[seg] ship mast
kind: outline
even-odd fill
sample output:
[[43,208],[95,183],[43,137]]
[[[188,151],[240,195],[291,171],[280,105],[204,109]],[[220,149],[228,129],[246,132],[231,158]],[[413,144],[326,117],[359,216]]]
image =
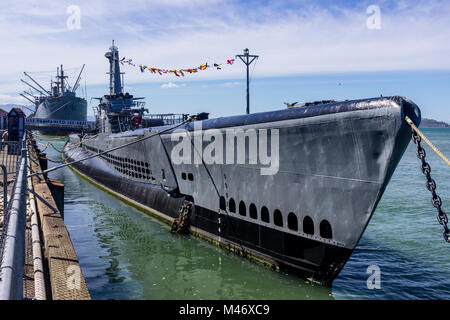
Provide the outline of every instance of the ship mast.
[[60,75],[58,71],[58,73],[57,78],[60,79],[59,85],[61,89],[61,94],[65,93],[64,92],[64,79],[69,77],[65,76],[64,75],[63,66],[61,63]]
[[110,70],[108,74],[110,75],[110,95],[113,95],[122,93],[121,75],[118,55],[119,57],[118,48],[114,45],[114,41],[113,39],[111,48],[110,49],[105,55],[105,57],[109,60],[110,64]]

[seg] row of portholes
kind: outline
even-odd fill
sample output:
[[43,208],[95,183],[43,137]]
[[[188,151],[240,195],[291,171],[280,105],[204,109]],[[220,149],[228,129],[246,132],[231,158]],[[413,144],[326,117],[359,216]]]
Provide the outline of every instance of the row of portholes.
[[187,173],[183,172],[182,171],[181,176],[182,180],[186,180],[186,179],[190,181],[193,181],[194,179],[194,177],[192,173],[185,174]]
[[[150,181],[154,181],[156,179],[152,175],[152,171],[150,167],[149,163],[137,160],[126,158],[121,157],[108,153],[106,154],[102,154],[100,157],[109,163],[114,166],[114,169],[122,174],[132,178],[146,180]],[[98,150],[99,153],[103,152],[102,150]],[[85,146],[89,149],[94,149],[89,147]]]
[[[230,213],[237,213],[242,216],[247,216],[247,208],[245,202],[240,200],[238,208],[236,205],[236,201],[231,197],[228,203],[228,209]],[[321,221],[319,228],[321,238],[332,239],[332,229],[330,223],[325,219]],[[314,223],[311,217],[305,216],[303,220],[303,231],[305,234],[314,235]],[[298,219],[294,212],[289,212],[287,219],[287,228],[293,231],[298,231]],[[276,209],[273,213],[273,224],[279,227],[283,227],[283,217],[280,210]],[[270,213],[267,207],[263,206],[261,209],[260,216],[262,222],[270,223]],[[258,219],[258,212],[255,204],[251,203],[249,207],[249,217],[256,220]],[[221,196],[219,206],[221,210],[227,210],[225,197]]]

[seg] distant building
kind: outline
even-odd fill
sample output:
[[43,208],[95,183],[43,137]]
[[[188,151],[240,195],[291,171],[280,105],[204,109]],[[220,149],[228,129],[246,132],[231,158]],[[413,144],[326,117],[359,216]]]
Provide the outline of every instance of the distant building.
[[24,134],[25,128],[25,118],[26,116],[22,110],[22,109],[18,108],[14,108],[12,109],[11,109],[7,116],[8,138],[9,141],[16,141],[20,142],[21,141]]

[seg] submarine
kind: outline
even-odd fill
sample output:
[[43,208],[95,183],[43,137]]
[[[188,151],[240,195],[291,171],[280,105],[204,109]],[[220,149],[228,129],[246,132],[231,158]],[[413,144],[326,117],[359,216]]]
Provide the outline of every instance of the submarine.
[[324,101],[267,112],[212,118],[207,113],[176,116],[170,114],[146,119],[143,100],[123,91],[118,48],[113,44],[105,55],[109,62],[110,92],[99,99],[97,118],[97,132],[83,135],[72,134],[64,148],[63,159],[74,171],[100,188],[165,221],[178,231],[186,231],[254,260],[276,268],[292,270],[303,277],[329,287],[352,254],[367,226],[411,138],[411,130],[405,119],[406,115],[418,126],[421,120],[420,108],[407,98],[398,96],[341,101]]

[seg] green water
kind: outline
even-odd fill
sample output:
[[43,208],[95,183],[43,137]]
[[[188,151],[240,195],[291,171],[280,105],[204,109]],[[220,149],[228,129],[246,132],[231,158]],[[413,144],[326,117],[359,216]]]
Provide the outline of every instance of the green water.
[[[92,299],[355,299],[450,299],[450,261],[449,256],[450,244],[445,244],[442,235],[442,228],[438,223],[418,160],[415,155],[415,146],[411,142],[358,246],[331,289],[309,283],[291,274],[276,272],[237,256],[196,237],[174,235],[169,232],[168,226],[101,191],[66,168],[54,172],[49,175],[65,182],[65,221],[73,241]],[[437,184],[437,192],[442,198],[444,211],[450,207],[450,168],[427,148],[427,158],[432,168],[432,175]],[[446,155],[450,155],[450,129],[424,129],[425,133]],[[367,268],[371,265],[378,265],[381,271],[381,288],[373,290],[367,288]],[[61,149],[65,140],[39,137],[43,143],[50,141]],[[55,150],[46,149],[49,159],[60,160],[60,155]]]

